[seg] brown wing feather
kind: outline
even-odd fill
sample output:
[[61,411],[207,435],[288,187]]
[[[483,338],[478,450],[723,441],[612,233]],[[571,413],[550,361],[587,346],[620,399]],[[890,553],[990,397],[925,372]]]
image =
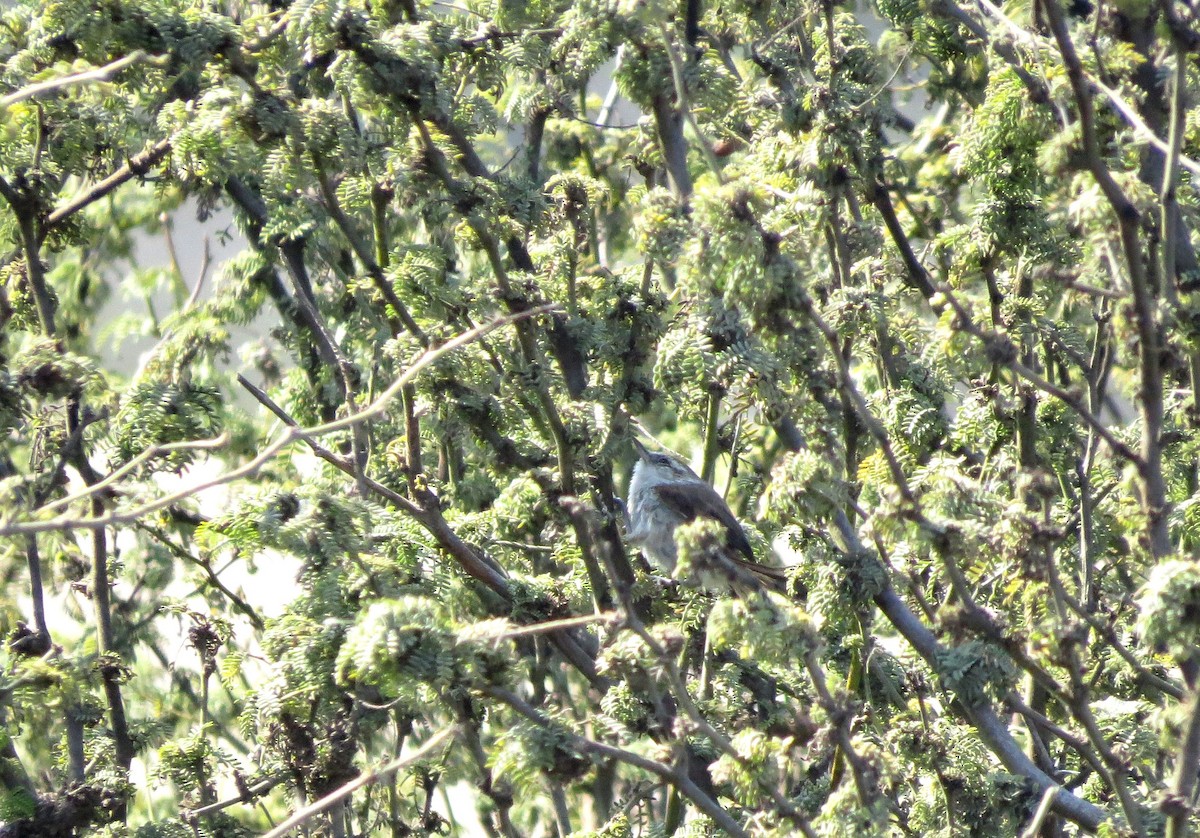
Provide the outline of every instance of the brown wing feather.
[[775,591],[785,595],[789,595],[789,578],[787,572],[781,568],[764,565],[735,558],[734,560],[743,568],[754,576],[758,582]]
[[727,544],[753,561],[753,550],[740,524],[720,495],[711,487],[703,483],[675,483],[658,485],[654,488],[662,502],[686,520],[690,521],[700,517],[713,518],[725,526],[727,535]]

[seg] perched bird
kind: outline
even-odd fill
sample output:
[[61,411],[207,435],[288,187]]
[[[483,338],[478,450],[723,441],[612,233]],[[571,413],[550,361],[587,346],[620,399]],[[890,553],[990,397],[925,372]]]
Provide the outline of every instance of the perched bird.
[[750,544],[740,524],[720,494],[682,462],[667,454],[652,452],[635,439],[633,443],[639,455],[630,482],[626,511],[628,519],[627,540],[639,546],[650,560],[668,575],[675,570],[678,556],[674,535],[679,525],[701,518],[708,518],[719,522],[724,528],[724,543],[716,546],[715,555],[706,558],[707,569],[717,570],[734,582],[750,579],[782,592],[786,589],[786,576],[782,570],[756,563]]

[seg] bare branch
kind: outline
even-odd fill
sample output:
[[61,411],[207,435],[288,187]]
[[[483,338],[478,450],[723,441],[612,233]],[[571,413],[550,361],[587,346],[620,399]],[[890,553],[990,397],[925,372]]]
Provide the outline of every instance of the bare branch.
[[497,639],[506,639],[550,633],[597,623],[606,623],[618,619],[619,615],[613,612],[600,613],[538,623],[505,630],[493,636]]
[[1190,698],[1182,742],[1175,763],[1175,775],[1171,784],[1171,791],[1164,801],[1164,808],[1168,815],[1166,838],[1181,838],[1189,834],[1189,823],[1192,812],[1192,794],[1197,782],[1197,770],[1200,765],[1200,689],[1194,689]]
[[1045,789],[1038,807],[1029,825],[1021,834],[1021,838],[1036,838],[1041,834],[1043,826],[1051,812],[1054,804],[1061,790],[1059,786],[1050,786]]
[[85,207],[109,194],[126,182],[136,177],[142,177],[171,151],[172,145],[171,140],[164,138],[142,152],[128,159],[127,163],[64,205],[51,212],[46,218],[42,233],[52,229]]
[[83,489],[71,495],[46,504],[35,510],[35,514],[49,513],[67,507],[76,502],[90,497],[109,488],[125,476],[135,471],[147,462],[163,455],[179,451],[207,451],[218,450],[228,444],[231,438],[226,431],[216,438],[172,443],[151,445],[124,465],[120,467],[98,482],[88,485]]
[[185,809],[181,811],[181,818],[189,822],[196,818],[212,814],[242,803],[252,802],[257,798],[267,793],[284,781],[285,776],[281,774],[267,779],[252,787],[247,788],[244,794],[195,809]]

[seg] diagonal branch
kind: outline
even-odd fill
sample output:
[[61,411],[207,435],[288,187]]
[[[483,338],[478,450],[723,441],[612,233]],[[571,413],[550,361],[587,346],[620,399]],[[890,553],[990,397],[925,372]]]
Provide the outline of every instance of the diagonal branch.
[[500,700],[531,721],[560,735],[581,752],[591,754],[625,763],[653,774],[678,789],[729,835],[748,838],[748,834],[731,815],[684,773],[665,764],[626,750],[592,740],[557,725],[540,711],[514,693],[499,687],[483,687],[482,692],[487,696]]
[[266,833],[262,838],[280,838],[295,829],[305,824],[360,789],[389,778],[399,770],[434,755],[447,745],[457,731],[453,726],[438,732],[414,752],[397,758],[378,768],[356,778],[295,813],[278,826]]
[[[469,545],[452,530],[436,505],[423,507],[366,475],[362,475],[366,488],[410,516],[424,527],[445,551],[455,559],[463,570],[506,599],[509,594],[508,579],[502,568],[485,554]],[[595,686],[602,686],[603,679],[598,674],[593,654],[585,648],[567,626],[549,628],[552,641],[567,660]],[[268,395],[239,375],[239,382],[265,407],[291,428],[299,430],[296,421],[272,400]],[[354,466],[344,458],[330,451],[310,436],[301,435],[314,454],[350,476],[355,476]]]
[[[1035,764],[1013,738],[1007,726],[986,702],[960,703],[960,707],[987,746],[1009,770],[1030,780],[1041,793],[1052,787],[1058,787],[1058,783]],[[889,583],[874,598],[875,603],[896,629],[936,672],[946,652],[935,636],[906,605]],[[1090,831],[1096,831],[1109,817],[1100,807],[1063,790],[1054,802],[1055,811]],[[853,554],[875,556],[860,540],[844,514],[839,510],[836,514],[835,525]]]
[[92,203],[106,196],[129,180],[146,175],[152,167],[165,158],[172,148],[171,140],[163,139],[131,158],[122,166],[84,192],[53,211],[46,218],[42,231],[43,235]]
[[29,85],[0,98],[0,109],[6,109],[25,100],[40,98],[50,93],[94,82],[104,82],[109,80],[123,69],[146,61],[162,66],[163,59],[153,59],[142,50],[138,50],[100,67],[60,77]]
[[[350,244],[376,288],[396,314],[404,328],[424,346],[430,346],[430,340],[413,318],[407,307],[389,283],[380,265],[372,254],[369,248],[355,230],[352,222],[337,199],[337,195],[322,165],[319,157],[314,151],[313,156],[316,177],[326,209]],[[393,335],[399,331],[393,326]]]
[[308,428],[289,428],[250,461],[231,471],[127,510],[85,518],[58,517],[47,520],[0,523],[0,536],[79,529],[96,529],[133,523],[142,517],[179,502],[205,490],[256,474],[258,470],[294,442],[307,436],[316,437],[347,429],[384,414],[391,402],[420,372],[446,354],[478,340],[496,329],[530,317],[537,316],[556,310],[555,306],[549,305],[499,317],[423,353],[384,391],[365,407],[350,415]]

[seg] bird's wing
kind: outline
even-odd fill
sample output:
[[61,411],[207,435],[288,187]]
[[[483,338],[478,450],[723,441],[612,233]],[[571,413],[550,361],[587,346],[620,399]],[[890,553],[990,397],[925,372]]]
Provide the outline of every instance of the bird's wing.
[[732,559],[739,566],[750,573],[756,580],[768,588],[782,594],[789,595],[790,580],[787,572],[782,568],[770,566],[748,561],[736,557]]
[[663,503],[687,521],[702,517],[712,518],[724,525],[727,533],[727,544],[753,561],[753,550],[740,524],[720,495],[709,484],[698,483],[671,483],[657,485],[654,489]]

